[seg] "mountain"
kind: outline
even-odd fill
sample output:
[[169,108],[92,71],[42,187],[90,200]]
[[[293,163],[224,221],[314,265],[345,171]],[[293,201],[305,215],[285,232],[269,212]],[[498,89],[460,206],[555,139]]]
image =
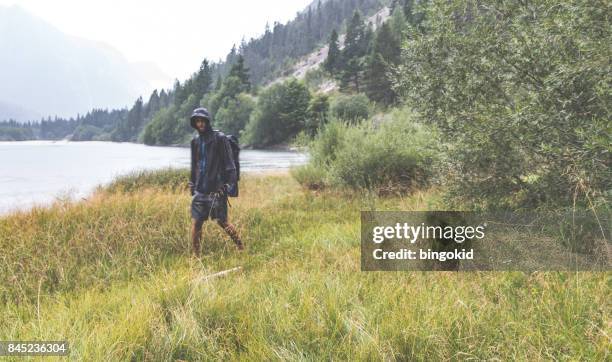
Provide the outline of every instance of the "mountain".
[[[84,113],[94,108],[120,108],[130,105],[138,96],[152,91],[152,86],[146,75],[153,67],[141,72],[136,64],[130,64],[121,53],[109,46],[65,34],[44,21],[32,15],[16,5],[9,7],[0,7],[0,88],[0,120],[11,118],[23,121],[39,115],[48,116],[73,117],[80,113]],[[164,79],[157,70],[153,78]]]
[[[171,87],[175,79],[170,76],[163,71],[156,63],[148,61],[141,61],[139,62],[135,62],[129,63],[132,67],[134,73],[141,78],[147,80],[154,89],[166,89]],[[145,92],[144,95],[151,92]]]
[[42,115],[38,113],[31,110],[25,108],[21,106],[6,102],[0,100],[0,119],[27,120],[41,119]]

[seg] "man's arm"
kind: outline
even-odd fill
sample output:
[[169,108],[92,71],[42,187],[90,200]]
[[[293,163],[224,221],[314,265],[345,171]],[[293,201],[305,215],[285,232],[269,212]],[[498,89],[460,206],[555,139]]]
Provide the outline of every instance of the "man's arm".
[[233,153],[229,141],[226,137],[223,137],[224,171],[224,185],[237,183],[237,172],[234,161],[233,157]]
[[195,185],[196,179],[195,175],[196,167],[196,154],[195,143],[192,138],[192,141],[190,142],[191,156],[191,168],[189,186],[191,195],[194,195],[195,191]]

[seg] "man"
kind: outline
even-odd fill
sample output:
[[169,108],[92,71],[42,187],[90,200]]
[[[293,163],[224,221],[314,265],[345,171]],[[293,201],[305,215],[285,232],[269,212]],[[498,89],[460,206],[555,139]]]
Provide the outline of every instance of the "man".
[[196,108],[190,119],[192,127],[198,131],[198,136],[191,141],[191,176],[189,184],[192,197],[191,213],[192,217],[192,243],[193,251],[196,256],[200,256],[200,245],[203,223],[208,219],[216,219],[218,223],[231,238],[239,250],[243,250],[244,246],[235,227],[228,222],[227,193],[231,185],[236,182],[237,174],[229,141],[221,132],[212,129],[210,113],[204,108]]

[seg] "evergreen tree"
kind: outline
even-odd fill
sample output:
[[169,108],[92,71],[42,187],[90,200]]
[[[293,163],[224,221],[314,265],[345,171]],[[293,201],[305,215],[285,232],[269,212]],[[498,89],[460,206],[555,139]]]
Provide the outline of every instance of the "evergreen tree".
[[414,12],[415,3],[414,0],[404,0],[403,9],[402,7],[403,11],[405,17],[409,23],[414,24],[415,21]]
[[170,98],[165,89],[162,89],[161,93],[160,91],[160,108],[164,108],[169,106],[170,104]]
[[174,99],[174,103],[177,107],[187,98],[188,94],[185,94],[185,93],[181,84],[179,80],[177,79],[176,79],[174,84],[173,91]]
[[204,59],[196,76],[194,82],[194,93],[199,100],[204,94],[209,92],[212,82],[212,74],[210,66],[208,60]]
[[345,42],[345,46],[343,51],[343,55],[346,60],[359,57],[364,55],[367,47],[365,36],[366,30],[361,14],[356,9],[347,27]]
[[328,54],[326,59],[324,63],[324,68],[332,75],[336,74],[341,62],[341,52],[339,46],[338,37],[338,33],[333,29],[330,39],[328,49]]
[[317,41],[321,40],[323,36],[324,30],[323,15],[321,3],[321,0],[319,0],[317,4],[317,11],[316,9],[317,15],[316,27],[317,31],[316,36]]
[[237,77],[241,82],[243,88],[242,91],[249,92],[251,89],[251,85],[248,72],[249,72],[249,69],[245,67],[244,61],[244,57],[239,53],[236,63],[232,67],[229,74],[230,77]]
[[392,67],[398,64],[400,59],[400,45],[398,40],[394,37],[389,24],[385,22],[377,31],[367,63],[364,77],[365,87],[365,92],[371,100],[387,105],[393,104],[396,100],[397,96],[392,87],[392,82],[388,74]]
[[215,83],[215,92],[217,92],[221,89],[222,83],[222,78],[220,74],[218,74],[217,77],[217,79]]
[[305,41],[305,46],[304,50],[307,51],[310,49],[314,42],[313,39],[313,22],[312,9],[309,5],[306,20],[306,30],[304,39]]
[[226,64],[230,66],[232,66],[235,62],[237,53],[236,49],[236,45],[234,44],[226,57]]
[[398,5],[398,0],[392,0],[389,7],[390,11],[390,13],[393,13],[397,7]]
[[145,118],[150,119],[161,107],[160,101],[160,97],[158,93],[156,88],[152,93],[147,104],[145,114]]
[[362,79],[363,65],[363,56],[365,56],[368,47],[367,30],[359,11],[355,11],[348,25],[345,40],[345,46],[341,54],[342,63],[342,73],[340,77],[341,84],[340,85],[343,90],[353,90],[359,93]]
[[405,39],[406,33],[409,26],[403,11],[401,9],[397,8],[391,15],[390,19],[388,21],[392,32],[394,37],[399,40]]

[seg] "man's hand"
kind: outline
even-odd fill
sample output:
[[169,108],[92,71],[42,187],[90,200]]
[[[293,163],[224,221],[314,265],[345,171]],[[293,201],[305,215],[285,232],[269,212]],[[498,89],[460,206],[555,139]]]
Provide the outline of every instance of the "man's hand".
[[194,183],[190,181],[189,183],[188,181],[188,185],[191,195],[194,195],[195,191],[195,187]]
[[219,188],[218,192],[224,194],[226,194],[230,189],[230,185],[228,184],[224,184]]

